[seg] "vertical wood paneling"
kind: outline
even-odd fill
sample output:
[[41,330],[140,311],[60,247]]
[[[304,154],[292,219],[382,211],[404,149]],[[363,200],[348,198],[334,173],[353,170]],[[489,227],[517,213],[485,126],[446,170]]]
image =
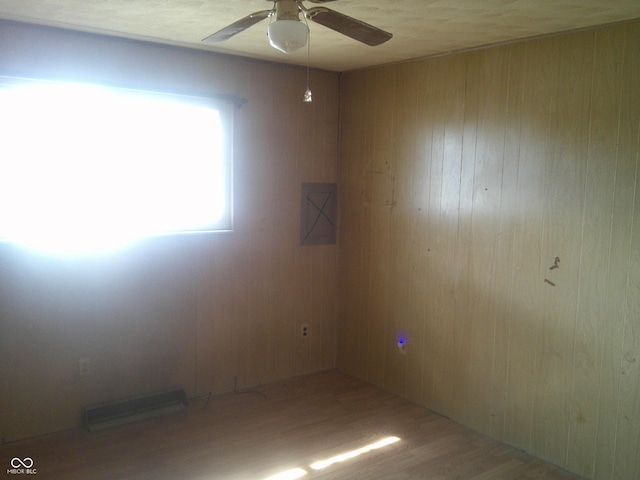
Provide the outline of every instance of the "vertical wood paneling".
[[371,190],[365,181],[367,176],[366,165],[370,158],[371,152],[370,131],[358,127],[371,113],[372,102],[368,102],[366,96],[370,91],[371,77],[367,75],[354,75],[350,77],[346,88],[353,92],[359,104],[363,105],[361,109],[347,111],[341,118],[342,133],[350,139],[350,143],[340,143],[340,156],[358,159],[351,163],[340,163],[340,176],[343,180],[339,187],[339,199],[341,206],[339,213],[339,276],[346,279],[354,287],[348,290],[338,288],[341,310],[340,334],[338,341],[338,355],[345,371],[362,377],[366,376],[368,335],[368,322],[366,318],[369,278],[368,262],[370,247],[370,220]]
[[[233,296],[234,285],[227,280],[233,277],[233,266],[228,258],[223,255],[217,255],[212,252],[209,260],[214,267],[218,275],[202,272],[203,277],[199,284],[199,295],[197,343],[197,381],[195,394],[199,395],[209,392],[217,393],[226,391],[237,373],[229,364],[221,360],[228,358],[235,358],[236,346],[236,331],[230,319],[235,318],[233,304],[230,300]],[[208,291],[218,291],[222,296],[218,299],[213,299],[208,295]],[[214,319],[213,328],[207,328],[207,321],[210,317]],[[222,241],[231,241],[228,237]],[[219,340],[223,338],[227,340],[223,342]]]
[[505,407],[505,435],[517,446],[529,449],[531,445],[533,414],[533,392],[530,385],[538,379],[536,369],[542,313],[541,292],[543,286],[540,269],[543,222],[544,178],[545,165],[549,155],[549,117],[554,83],[552,79],[553,74],[547,60],[553,55],[553,39],[548,39],[538,42],[527,42],[524,51],[524,84],[523,88],[518,177],[516,186],[517,194],[513,226],[514,230],[514,260],[512,267],[513,288],[511,302],[511,320],[507,383],[507,399]]
[[[443,270],[452,272],[451,291],[455,305],[453,318],[441,316],[439,320],[443,324],[451,322],[453,327],[453,351],[448,378],[452,385],[452,397],[448,400],[452,405],[452,417],[463,418],[468,421],[475,407],[468,409],[465,404],[465,398],[470,398],[470,363],[473,346],[473,325],[470,311],[469,294],[473,287],[469,267],[471,257],[473,192],[475,173],[475,159],[478,136],[478,125],[480,86],[478,82],[481,67],[480,51],[466,56],[466,73],[464,95],[464,114],[460,140],[461,148],[460,167],[459,212],[454,241],[454,260]],[[444,155],[444,171],[447,171],[450,158]],[[457,157],[452,164],[457,169]],[[443,196],[450,193],[443,188]],[[450,133],[447,129],[445,136]],[[450,247],[443,245],[446,250]]]
[[517,182],[519,170],[519,151],[522,110],[523,104],[522,100],[524,79],[524,44],[517,44],[508,47],[508,76],[503,90],[506,94],[506,106],[504,126],[504,146],[501,185],[500,216],[497,234],[496,283],[495,287],[497,308],[494,332],[494,344],[491,382],[492,394],[489,432],[495,437],[502,438],[504,434],[506,402],[507,398],[509,363],[510,329],[513,319],[511,315],[511,301],[513,297],[513,270],[511,266],[514,260],[514,233],[513,222],[517,193]]
[[[622,374],[621,354],[623,350],[627,309],[628,282],[630,278],[630,249],[633,235],[637,235],[634,225],[634,208],[630,209],[636,195],[636,180],[638,164],[637,149],[637,140],[640,127],[640,118],[637,113],[640,103],[640,91],[633,82],[640,74],[640,66],[636,60],[640,46],[640,30],[628,27],[620,27],[624,34],[624,48],[620,49],[623,57],[618,90],[619,96],[616,102],[619,109],[616,137],[616,162],[609,260],[607,271],[607,298],[611,313],[607,312],[601,332],[602,354],[598,394],[598,417],[593,461],[595,478],[615,477],[619,472],[616,460],[619,406],[623,385],[627,380]],[[611,62],[607,58],[596,57],[596,61]],[[610,55],[614,60],[619,56]]]
[[[640,53],[640,32],[636,29],[628,29],[625,39],[625,73],[623,81],[625,95],[622,99],[625,105],[622,112],[621,120],[629,120],[628,124],[621,128],[621,140],[629,134],[628,143],[621,147],[618,151],[629,151],[629,157],[621,160],[630,162],[635,156],[636,166],[633,205],[628,207],[627,214],[633,217],[626,295],[622,348],[620,352],[620,378],[613,471],[612,478],[640,478],[640,470],[640,374],[640,193],[640,177],[639,173],[640,151],[640,125],[638,125],[640,105],[640,99],[638,95],[637,82],[639,70],[638,60]],[[635,136],[631,131],[632,127],[636,129]]]
[[558,39],[554,42],[553,59],[557,65],[551,85],[551,107],[549,145],[549,160],[546,164],[544,184],[544,215],[539,284],[543,287],[541,294],[540,347],[537,357],[532,436],[532,445],[537,445],[536,453],[545,458],[552,458],[557,464],[565,461],[568,431],[569,391],[567,387],[571,382],[580,266],[586,162],[587,153],[591,86],[593,62],[593,31],[584,34]]
[[[371,140],[372,144],[371,157],[367,164],[367,174],[371,179],[372,196],[371,213],[372,230],[370,238],[371,246],[370,256],[369,297],[367,301],[367,321],[370,325],[369,329],[368,350],[369,354],[367,372],[369,377],[378,384],[385,385],[385,364],[386,352],[392,343],[389,337],[389,302],[390,242],[390,214],[394,197],[393,172],[395,161],[393,154],[394,139],[393,135],[396,116],[394,96],[385,94],[393,91],[395,77],[393,69],[380,69],[375,72],[374,89],[372,97],[376,99],[372,114],[374,128]],[[377,355],[370,354],[378,351]]]
[[[338,167],[338,136],[331,137],[324,133],[328,131],[338,132],[339,120],[338,115],[327,115],[326,113],[339,111],[339,98],[333,88],[329,88],[325,80],[330,74],[313,71],[310,80],[314,93],[314,102],[318,102],[319,106],[311,109],[311,114],[304,117],[298,127],[303,129],[301,136],[309,135],[305,132],[312,132],[312,142],[308,144],[297,143],[299,164],[304,164],[310,160],[311,169],[306,173],[311,182],[337,183]],[[313,248],[317,275],[314,276],[314,295],[312,303],[320,337],[313,337],[316,341],[313,355],[315,360],[311,371],[334,368],[336,363],[337,349],[337,300],[336,296],[337,262],[337,245],[326,245],[319,248]],[[319,129],[315,127],[319,123],[324,127]]]
[[[282,142],[275,142],[274,148],[265,156],[265,161],[251,166],[247,184],[252,186],[250,206],[254,223],[251,227],[251,235],[256,237],[247,241],[247,259],[246,270],[242,273],[248,277],[247,308],[245,323],[245,337],[248,352],[252,352],[252,355],[246,355],[246,378],[240,380],[240,386],[257,385],[268,377],[269,357],[272,331],[270,326],[273,322],[273,307],[271,300],[272,282],[266,282],[258,275],[251,275],[252,270],[263,272],[269,271],[274,253],[273,248],[273,238],[275,234],[273,227],[273,209],[262,209],[257,207],[261,199],[274,198],[269,194],[275,190],[275,175],[270,165],[277,164],[277,159],[285,158]],[[264,137],[257,140],[264,145],[268,139],[278,135],[277,127],[281,122],[275,121],[261,131]],[[268,97],[267,108],[274,108],[282,98],[280,93]],[[311,299],[304,295],[298,295],[307,306]],[[277,75],[271,77],[270,92],[277,81]],[[256,115],[255,122],[265,118],[262,111],[260,116]],[[259,237],[258,245],[253,248],[249,246]],[[307,282],[302,282],[300,286],[309,288]],[[284,106],[282,110],[287,111],[288,106]]]
[[465,94],[467,62],[463,55],[438,59],[429,72],[433,81],[429,86],[430,109],[428,114],[434,117],[432,138],[430,182],[429,187],[429,227],[426,242],[428,257],[426,289],[427,307],[425,322],[427,343],[425,347],[431,355],[426,366],[430,376],[425,378],[425,393],[431,400],[428,405],[448,415],[452,414],[454,405],[450,400],[456,385],[452,382],[455,362],[454,318],[458,304],[456,300],[458,274],[456,249],[449,248],[456,243],[460,214],[459,203],[462,170],[463,132],[465,109]]
[[316,370],[323,370],[332,369],[336,367],[337,353],[337,297],[336,293],[337,265],[337,250],[336,245],[323,250],[322,249],[320,261],[322,266],[320,282],[321,286],[320,309],[320,318],[322,330],[322,337],[320,343],[320,350]]
[[[404,306],[402,310],[404,316],[397,330],[390,332],[403,337],[404,341],[411,339],[411,346],[405,348],[406,352],[404,356],[398,356],[396,351],[392,347],[391,354],[404,363],[404,396],[418,403],[421,399],[423,382],[424,348],[424,333],[421,319],[424,313],[424,296],[421,291],[422,286],[420,282],[415,280],[423,275],[424,249],[421,243],[421,230],[424,223],[421,203],[418,199],[424,186],[424,172],[419,164],[422,162],[421,143],[416,140],[423,128],[418,111],[418,103],[423,94],[418,87],[419,65],[414,63],[407,63],[398,76],[399,81],[404,78],[404,82],[398,81],[397,92],[406,91],[413,93],[406,96],[399,107],[406,114],[398,122],[396,135],[399,140],[399,150],[395,155],[403,161],[412,161],[411,168],[401,167],[396,169],[396,174],[408,188],[404,193],[402,187],[398,186],[398,201],[402,200],[402,225],[404,229],[405,241],[398,249],[403,249],[402,256],[406,263],[404,268],[395,268],[398,279],[397,291],[400,296],[399,300]],[[406,137],[401,132],[413,132]],[[413,221],[418,215],[423,221]]]
[[[421,189],[419,193],[419,206],[425,210],[420,218],[423,241],[422,254],[425,264],[421,272],[414,280],[424,290],[417,292],[418,300],[424,302],[424,326],[422,331],[423,341],[420,345],[424,352],[424,371],[422,391],[423,404],[432,406],[437,401],[435,394],[440,390],[434,387],[437,372],[444,372],[445,366],[437,351],[441,344],[438,326],[438,308],[440,301],[440,292],[438,288],[437,277],[427,273],[439,268],[445,260],[438,246],[438,222],[440,215],[442,184],[444,119],[442,104],[446,96],[434,94],[443,91],[442,76],[447,72],[442,68],[434,68],[431,64],[424,64],[420,80],[425,83],[420,98],[418,105],[418,114],[424,119],[422,125],[423,130],[419,132],[420,152],[418,174],[423,181],[416,185]],[[441,228],[439,234],[444,234],[448,230]]]
[[592,476],[596,433],[598,426],[598,393],[592,386],[600,384],[602,357],[602,332],[610,316],[608,312],[612,308],[608,294],[604,300],[588,293],[595,291],[608,292],[608,271],[616,171],[616,147],[620,116],[621,70],[624,50],[611,48],[614,44],[624,43],[624,29],[595,33],[595,44],[589,137],[587,142],[588,152],[580,154],[586,161],[586,175],[582,232],[588,232],[581,243],[580,266],[578,274],[579,294],[577,307],[572,398],[569,420],[570,440],[568,464],[581,474],[587,476]]
[[[396,139],[393,146],[393,157],[394,161],[392,173],[393,190],[389,210],[391,223],[389,227],[394,234],[391,239],[390,263],[388,283],[390,303],[399,307],[389,310],[389,330],[387,334],[388,347],[385,353],[385,385],[389,390],[403,395],[407,395],[407,354],[399,355],[397,345],[398,339],[414,338],[418,341],[418,335],[413,335],[417,326],[414,316],[410,317],[410,297],[412,288],[409,282],[409,273],[411,269],[413,246],[412,226],[413,194],[413,176],[415,157],[414,135],[405,135],[400,132],[411,132],[416,127],[415,99],[417,95],[397,95],[405,91],[415,92],[417,87],[414,66],[410,64],[400,66],[395,78],[393,99],[399,99],[394,107],[406,114],[397,116],[393,134]],[[421,350],[416,348],[416,354]],[[406,352],[412,351],[405,348]]]
[[430,214],[431,150],[430,146],[433,133],[431,118],[427,113],[429,109],[429,77],[424,64],[414,63],[412,67],[412,82],[410,86],[415,94],[415,102],[413,106],[406,106],[412,114],[413,126],[413,150],[415,157],[413,175],[413,183],[411,247],[411,264],[407,273],[409,295],[408,309],[409,323],[406,332],[406,340],[410,343],[407,347],[407,398],[419,403],[423,401],[428,382],[427,373],[433,357],[431,348],[426,348],[428,334],[425,322],[427,305],[434,296],[434,288],[426,291],[423,280],[428,270],[430,247],[425,240],[428,234]]
[[468,345],[463,345],[463,350],[469,352],[465,362],[468,366],[468,392],[465,397],[476,398],[473,409],[465,408],[466,422],[475,428],[485,431],[489,429],[491,411],[492,391],[486,388],[486,379],[491,377],[495,345],[496,314],[499,300],[490,293],[496,291],[499,276],[498,265],[499,251],[496,233],[499,228],[501,203],[506,105],[508,97],[503,93],[507,90],[509,50],[505,49],[492,49],[478,52],[479,66],[476,79],[478,86],[478,98],[477,132],[476,137],[471,214],[471,230],[469,254],[469,275],[468,310],[469,326]]
[[[622,25],[425,60],[402,65],[343,74],[340,185],[349,187],[358,181],[370,210],[348,204],[354,197],[341,199],[341,210],[357,228],[343,227],[340,246],[340,351],[357,348],[358,340],[342,336],[354,326],[374,333],[363,358],[349,357],[349,370],[468,425],[588,477],[600,479],[636,479],[639,473],[640,423],[639,326],[639,248],[638,151],[640,139],[640,93],[637,87],[640,23]],[[384,181],[374,175],[360,175],[354,165],[365,166],[372,156],[381,165],[389,157],[392,178]],[[368,311],[355,321],[348,316],[350,292],[366,298]],[[406,358],[392,350],[395,334],[410,323]],[[389,200],[390,186],[397,203],[383,217],[374,211]],[[355,260],[344,252],[345,245],[355,253],[359,246],[373,249]],[[379,98],[381,84],[388,85],[385,98]],[[401,288],[404,272],[412,286]],[[386,288],[377,278],[386,276]]]

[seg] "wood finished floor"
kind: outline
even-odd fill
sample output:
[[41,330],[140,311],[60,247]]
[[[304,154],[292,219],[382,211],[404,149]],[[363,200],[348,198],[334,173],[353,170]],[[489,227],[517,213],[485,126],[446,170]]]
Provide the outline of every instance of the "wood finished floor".
[[[253,391],[213,397],[206,406],[204,401],[196,400],[182,413],[98,433],[91,433],[78,429],[0,446],[0,472],[8,478],[33,478],[38,480],[103,479],[259,480],[296,468],[305,470],[307,480],[346,479],[576,479],[580,478],[519,451],[496,442],[425,409],[359,380],[335,371],[329,371],[262,386]],[[318,471],[311,469],[310,464],[372,443],[386,436],[398,436],[399,442]],[[33,459],[37,474],[30,477],[6,474],[13,457]]]

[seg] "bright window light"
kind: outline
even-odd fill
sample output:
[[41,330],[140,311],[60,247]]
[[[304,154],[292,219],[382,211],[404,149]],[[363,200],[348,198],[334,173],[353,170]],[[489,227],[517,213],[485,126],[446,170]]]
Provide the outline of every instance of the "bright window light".
[[322,470],[336,463],[343,462],[354,458],[374,450],[379,449],[397,442],[401,439],[395,436],[391,436],[382,439],[379,441],[355,450],[349,451],[327,459],[313,463],[309,466],[315,470]]
[[20,81],[0,78],[0,220],[0,239],[44,251],[61,254],[84,254],[116,248],[142,237],[179,233],[231,230],[231,113],[234,107],[205,98],[145,92],[88,85],[38,81]]

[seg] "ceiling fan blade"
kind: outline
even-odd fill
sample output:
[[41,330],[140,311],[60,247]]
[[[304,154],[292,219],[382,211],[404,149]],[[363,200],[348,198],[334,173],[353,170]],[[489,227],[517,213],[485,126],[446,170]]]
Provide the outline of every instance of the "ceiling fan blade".
[[255,12],[227,26],[215,33],[203,39],[202,42],[211,43],[224,41],[232,37],[259,22],[269,17],[273,10],[265,10],[263,11]]
[[391,39],[393,35],[378,28],[356,19],[332,10],[322,7],[316,7],[305,10],[308,19],[320,24],[352,38],[368,45],[373,46],[379,45]]

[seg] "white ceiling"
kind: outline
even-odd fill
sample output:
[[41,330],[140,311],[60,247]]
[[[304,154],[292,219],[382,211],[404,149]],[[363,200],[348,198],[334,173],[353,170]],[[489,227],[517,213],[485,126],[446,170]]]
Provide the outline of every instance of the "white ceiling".
[[[340,0],[323,5],[339,12],[359,19],[392,33],[395,37],[380,46],[369,47],[310,21],[311,66],[333,71],[345,71],[467,49],[485,45],[633,19],[640,18],[640,0]],[[269,47],[266,35],[268,19],[255,25],[225,42],[216,44],[202,44],[202,39],[229,24],[253,12],[270,9],[272,0],[0,0],[0,18],[46,25],[239,55],[279,62],[306,65],[307,49],[288,55]]]

